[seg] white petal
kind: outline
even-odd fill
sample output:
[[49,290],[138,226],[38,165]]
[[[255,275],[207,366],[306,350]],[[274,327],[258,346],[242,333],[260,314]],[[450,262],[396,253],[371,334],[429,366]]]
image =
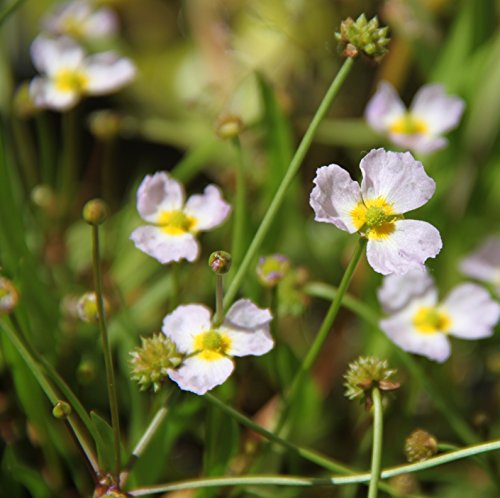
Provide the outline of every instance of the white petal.
[[391,274],[384,277],[382,285],[377,291],[378,298],[383,308],[386,313],[393,313],[405,307],[411,300],[424,294],[434,286],[433,278],[429,274],[424,267],[421,269],[415,269],[408,271],[405,275]]
[[411,134],[399,133],[389,133],[390,140],[396,145],[400,147],[409,149],[420,154],[429,154],[445,147],[448,143],[447,139],[443,137],[420,133]]
[[195,237],[189,233],[178,235],[171,235],[167,234],[157,227],[151,226],[140,226],[131,234],[130,238],[134,243],[137,248],[156,259],[161,263],[164,264],[185,259],[191,262],[197,259],[200,251],[199,245]]
[[221,384],[229,377],[234,368],[234,363],[229,359],[225,357],[215,360],[206,361],[199,355],[194,355],[196,356],[185,359],[180,367],[176,370],[171,369],[168,372],[170,379],[177,383],[180,388],[201,395]]
[[426,334],[420,333],[415,330],[411,322],[398,315],[396,315],[380,321],[380,329],[397,345],[402,349],[408,352],[425,356],[430,359],[439,362],[443,362],[450,356],[451,350],[448,338],[443,333]]
[[314,180],[315,186],[312,191],[310,197],[310,204],[315,213],[315,220],[322,222],[331,223],[343,230],[352,233],[357,231],[350,213],[353,209],[361,200],[360,188],[357,182],[353,181],[348,172],[336,164],[333,164],[317,168],[316,176]]
[[376,92],[367,105],[365,112],[365,117],[369,125],[377,131],[386,131],[394,121],[400,118],[406,113],[406,109],[392,85],[387,82],[382,81],[379,84]]
[[205,306],[199,304],[179,305],[173,312],[165,316],[162,327],[162,332],[174,342],[178,350],[183,353],[190,353],[194,352],[193,341],[198,334],[211,330],[211,311]]
[[432,196],[435,190],[435,181],[426,174],[422,164],[414,158],[409,152],[399,153],[384,150],[380,148],[371,150],[361,161],[360,166],[363,176],[361,184],[362,195],[365,200],[383,197],[387,202],[392,203],[395,214],[401,214],[424,205]]
[[262,309],[256,306],[254,303],[247,299],[240,299],[233,304],[228,311],[225,317],[224,323],[233,328],[245,329],[251,329],[257,326],[261,326],[269,323],[272,319],[272,315],[268,309]]
[[197,220],[195,227],[195,231],[203,231],[212,229],[223,223],[231,211],[231,207],[222,198],[220,190],[215,185],[210,185],[205,188],[203,195],[193,195],[189,197],[184,208],[184,212]]
[[395,222],[395,231],[385,239],[375,240],[369,240],[367,246],[367,260],[374,270],[385,275],[393,273],[401,275],[413,269],[421,269],[427,259],[436,256],[441,249],[442,243],[439,231],[429,223],[415,220],[400,220]]
[[147,175],[142,182],[137,192],[137,210],[143,219],[153,223],[157,222],[158,215],[163,211],[180,210],[184,202],[184,192],[181,184],[172,178],[165,172],[156,172],[153,176]]
[[470,255],[462,260],[460,264],[461,271],[466,275],[472,278],[491,283],[495,285],[500,283],[500,237],[496,236],[491,236],[483,242],[479,248]]
[[422,87],[415,96],[410,109],[411,115],[423,120],[429,128],[429,133],[435,135],[443,133],[457,126],[461,118],[465,105],[464,101],[457,97],[447,95],[443,86],[438,84],[431,84]]
[[86,37],[91,38],[108,36],[115,34],[118,30],[118,19],[116,14],[113,10],[106,8],[100,8],[91,14],[86,20],[84,27]]
[[67,110],[75,106],[80,99],[80,94],[73,91],[67,91],[61,92],[48,78],[36,77],[31,82],[29,88],[30,96],[36,106],[40,108],[46,108],[61,111]]
[[492,299],[490,295],[486,290],[479,286],[471,283],[467,283],[454,288],[443,302],[441,308],[450,315],[452,323],[449,334],[462,338],[471,339],[487,337],[493,335],[493,328],[496,324],[500,316],[500,305]]
[[53,39],[40,35],[34,41],[31,46],[31,54],[34,66],[42,73],[52,75],[61,68],[74,69],[79,67],[84,60],[85,54],[82,48],[69,38],[61,37]]
[[85,62],[85,72],[88,78],[86,89],[87,93],[93,95],[100,95],[110,93],[119,89],[133,80],[137,71],[131,60],[119,56],[113,52],[105,52],[88,57]]

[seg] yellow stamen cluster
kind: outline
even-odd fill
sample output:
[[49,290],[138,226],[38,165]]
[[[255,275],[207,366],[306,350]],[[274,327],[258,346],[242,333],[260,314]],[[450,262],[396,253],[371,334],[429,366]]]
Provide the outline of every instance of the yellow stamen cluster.
[[164,232],[170,235],[182,235],[188,232],[193,232],[196,224],[196,219],[193,217],[186,214],[180,210],[174,210],[170,211],[162,211],[158,217],[157,223]]
[[390,125],[389,130],[390,132],[400,134],[405,134],[409,135],[414,134],[424,134],[428,133],[429,129],[427,123],[423,120],[408,113],[397,119]]
[[54,79],[55,85],[58,91],[63,92],[71,92],[80,93],[84,92],[88,84],[88,78],[85,74],[80,71],[73,69],[62,69],[55,75]]
[[395,214],[392,205],[381,197],[360,202],[352,209],[350,213],[353,223],[357,230],[365,230],[366,236],[370,239],[378,240],[387,238],[395,229],[394,223],[398,217]]
[[194,349],[203,360],[210,361],[216,360],[227,354],[231,346],[231,339],[226,335],[214,330],[210,330],[199,334],[194,338]]
[[451,320],[448,314],[438,308],[431,306],[428,307],[424,306],[419,308],[413,317],[413,324],[418,332],[425,334],[433,334],[439,332],[445,333],[448,332],[451,326]]

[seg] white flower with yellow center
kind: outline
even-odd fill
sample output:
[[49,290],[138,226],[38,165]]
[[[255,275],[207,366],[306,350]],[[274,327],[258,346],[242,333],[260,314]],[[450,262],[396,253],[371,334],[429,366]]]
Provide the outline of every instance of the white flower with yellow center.
[[450,356],[451,350],[448,335],[464,339],[478,339],[491,336],[500,316],[500,305],[494,301],[486,290],[474,284],[467,283],[455,287],[442,302],[439,302],[436,288],[432,286],[426,290],[422,291],[428,284],[428,276],[423,271],[419,274],[413,273],[411,277],[415,292],[411,297],[410,286],[405,282],[406,276],[389,275],[384,280],[385,293],[378,295],[384,308],[389,309],[393,304],[385,300],[391,295],[396,295],[399,289],[406,289],[407,301],[403,307],[380,322],[380,327],[393,342],[405,351],[425,356],[434,361],[443,362]]
[[53,34],[58,35],[66,35],[74,38],[87,40],[96,38],[100,38],[112,35],[117,32],[118,26],[118,18],[114,11],[105,7],[97,7],[88,1],[82,0],[76,0],[59,6],[55,12],[45,18],[42,22],[44,29]]
[[153,175],[146,176],[139,188],[137,194],[137,209],[142,218],[152,224],[138,227],[130,236],[137,248],[157,259],[160,263],[164,264],[185,259],[191,262],[198,258],[200,248],[196,236],[198,232],[210,230],[218,226],[226,219],[230,212],[230,206],[224,201],[218,188],[212,184],[206,187],[203,194],[190,196],[184,203],[185,196],[182,185],[164,172],[158,172]]
[[365,117],[368,123],[374,130],[387,135],[395,145],[420,153],[426,154],[445,147],[448,140],[441,135],[456,127],[460,121],[465,105],[463,100],[457,97],[446,95],[443,85],[435,84],[425,85],[417,92],[409,109],[407,110],[394,88],[387,82],[381,82],[375,94],[368,103],[365,112]]
[[220,326],[213,326],[211,319],[211,311],[203,305],[195,304],[180,306],[164,318],[162,332],[175,343],[178,352],[186,355],[179,368],[168,370],[169,378],[177,383],[181,389],[201,395],[221,384],[229,377],[235,367],[232,357],[252,355],[259,356],[269,352],[274,344],[269,330],[272,317],[269,310],[259,308],[249,300],[241,299],[232,305]]
[[66,110],[75,106],[84,95],[102,95],[112,93],[132,81],[136,72],[135,67],[129,59],[120,57],[115,53],[110,51],[87,56],[82,48],[69,38],[62,37],[55,39],[39,36],[34,41],[31,47],[31,53],[34,65],[44,75],[33,79],[30,85],[30,94],[35,106],[57,110]]
[[460,264],[460,268],[463,274],[467,276],[492,285],[496,293],[500,298],[500,236],[490,236],[481,244],[479,248],[470,255],[462,260]]
[[350,233],[358,232],[368,239],[367,248],[367,260],[374,270],[385,275],[393,273],[403,274],[412,269],[421,269],[426,259],[437,255],[442,247],[441,237],[437,229],[428,223],[421,221],[404,219],[403,213],[417,208],[425,204],[434,195],[435,183],[425,172],[422,164],[414,159],[410,153],[398,153],[377,149],[371,151],[361,160],[360,167],[363,176],[361,186],[351,178],[346,170],[335,164],[319,168],[314,181],[315,185],[310,197],[310,203],[315,213],[315,220],[333,224],[339,228]]

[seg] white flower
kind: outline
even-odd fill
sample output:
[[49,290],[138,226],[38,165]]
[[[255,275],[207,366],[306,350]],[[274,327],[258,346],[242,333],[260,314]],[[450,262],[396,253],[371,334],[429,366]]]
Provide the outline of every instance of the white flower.
[[365,117],[371,127],[380,133],[387,134],[394,144],[414,151],[418,153],[429,153],[447,146],[447,140],[441,135],[458,125],[464,109],[464,101],[458,97],[446,95],[444,87],[438,84],[425,85],[417,92],[409,109],[407,110],[393,87],[388,82],[381,82],[376,92],[367,105],[365,112]]
[[114,92],[131,81],[135,75],[135,67],[129,59],[120,57],[115,53],[110,51],[92,55],[86,55],[82,47],[69,38],[64,37],[53,39],[41,36],[35,39],[31,47],[31,52],[34,65],[44,75],[33,79],[30,85],[30,94],[36,106],[58,110],[66,110],[74,106],[85,95],[101,95]]
[[181,184],[164,172],[158,172],[152,176],[146,176],[139,188],[137,194],[137,209],[142,218],[153,225],[140,226],[130,236],[137,248],[155,258],[163,264],[184,259],[192,262],[199,256],[200,248],[196,236],[197,232],[210,230],[221,224],[227,217],[230,211],[230,207],[222,198],[219,189],[213,185],[207,186],[202,195],[193,195],[184,203],[185,195]]
[[162,330],[165,335],[174,342],[178,351],[187,356],[178,368],[169,370],[167,375],[183,389],[201,395],[221,384],[228,378],[234,368],[232,357],[252,355],[261,356],[272,349],[273,343],[269,329],[272,317],[269,310],[259,308],[249,300],[241,299],[234,303],[220,326],[214,327],[211,322],[211,311],[203,305],[195,304],[180,306],[164,318]]
[[403,274],[412,269],[422,269],[425,260],[438,254],[442,246],[440,235],[437,229],[428,223],[421,221],[403,219],[402,214],[425,204],[434,195],[435,183],[425,172],[421,163],[415,160],[409,152],[403,153],[388,152],[382,149],[377,149],[369,152],[361,161],[360,166],[363,176],[361,186],[350,178],[349,173],[336,164],[319,168],[314,182],[315,186],[310,197],[310,203],[315,213],[315,220],[333,224],[339,228],[350,233],[359,232],[368,239],[367,248],[367,260],[374,270],[385,275],[393,273]]
[[470,277],[493,285],[496,293],[500,297],[500,236],[491,236],[485,240],[481,246],[473,253],[461,261],[460,266],[462,273]]
[[117,32],[118,26],[118,18],[114,11],[105,7],[98,8],[87,1],[81,0],[77,0],[59,6],[55,12],[44,19],[42,23],[43,27],[49,32],[56,35],[65,35],[80,39],[87,39],[100,38],[112,35]]
[[[495,325],[500,317],[500,305],[494,301],[486,290],[474,284],[467,283],[455,287],[442,302],[438,302],[437,290],[432,286],[422,294],[411,297],[406,306],[388,317],[380,321],[380,327],[391,340],[405,351],[425,356],[432,360],[443,362],[450,356],[451,348],[448,336],[453,336],[464,339],[478,339],[491,336]],[[391,303],[381,301],[385,308],[390,307]]]

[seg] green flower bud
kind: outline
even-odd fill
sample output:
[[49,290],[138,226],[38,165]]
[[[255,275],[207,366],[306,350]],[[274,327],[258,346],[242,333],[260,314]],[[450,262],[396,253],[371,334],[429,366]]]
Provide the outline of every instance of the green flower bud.
[[361,14],[356,21],[349,17],[341,23],[340,32],[335,33],[335,37],[341,47],[344,56],[353,58],[362,53],[366,56],[377,61],[381,59],[387,51],[387,46],[390,41],[388,37],[388,27],[379,27],[379,22],[376,16],[368,22],[364,14]]
[[[87,292],[80,297],[77,304],[77,313],[79,318],[83,321],[89,323],[94,324],[98,323],[99,319],[97,300],[97,295],[93,292]],[[105,314],[109,314],[109,304],[105,297],[103,299],[104,310]]]
[[258,279],[263,286],[270,287],[274,287],[284,279],[290,268],[290,263],[288,258],[281,254],[272,254],[274,255],[264,256],[260,258],[256,269]]
[[406,438],[404,452],[409,463],[417,462],[426,460],[436,454],[438,450],[438,446],[437,439],[432,435],[426,431],[421,429],[416,429]]
[[59,400],[53,408],[52,413],[54,417],[60,419],[64,419],[71,415],[72,409],[70,405],[67,402]]
[[212,253],[209,258],[208,264],[214,273],[219,274],[225,274],[230,270],[232,262],[232,258],[231,254],[225,251],[220,250]]
[[242,131],[243,127],[242,121],[240,117],[232,114],[222,114],[218,119],[216,125],[216,132],[219,138],[226,139],[231,139],[239,136]]
[[344,376],[346,390],[345,394],[350,400],[359,399],[365,402],[367,409],[372,406],[371,391],[375,386],[382,391],[396,390],[400,386],[399,382],[390,380],[392,376],[396,373],[396,370],[388,368],[387,361],[378,359],[379,358],[368,356],[370,357],[360,357],[355,361],[350,364],[347,372]]
[[115,112],[110,110],[101,110],[92,113],[89,118],[89,125],[91,133],[101,140],[110,140],[116,137],[120,131],[123,118]]
[[89,359],[83,359],[80,363],[77,368],[76,374],[78,382],[83,385],[86,385],[92,382],[96,377],[96,366],[93,360]]
[[83,217],[85,221],[89,224],[94,225],[99,225],[103,223],[107,217],[108,213],[108,208],[104,201],[100,199],[93,199],[86,203],[83,209]]
[[33,100],[31,98],[29,90],[29,82],[23,82],[19,87],[15,93],[13,103],[13,109],[15,114],[21,118],[27,119],[31,117],[40,111],[34,104]]
[[4,277],[0,277],[0,315],[4,314],[8,314],[12,312],[16,306],[19,300],[19,295],[17,290],[13,283],[8,279]]
[[160,333],[148,338],[141,338],[142,343],[141,347],[135,349],[134,351],[130,352],[131,358],[130,362],[131,368],[132,379],[138,382],[141,390],[145,390],[152,387],[154,392],[157,392],[168,378],[168,370],[176,367],[182,362],[182,357],[177,351],[174,343],[164,335]]

